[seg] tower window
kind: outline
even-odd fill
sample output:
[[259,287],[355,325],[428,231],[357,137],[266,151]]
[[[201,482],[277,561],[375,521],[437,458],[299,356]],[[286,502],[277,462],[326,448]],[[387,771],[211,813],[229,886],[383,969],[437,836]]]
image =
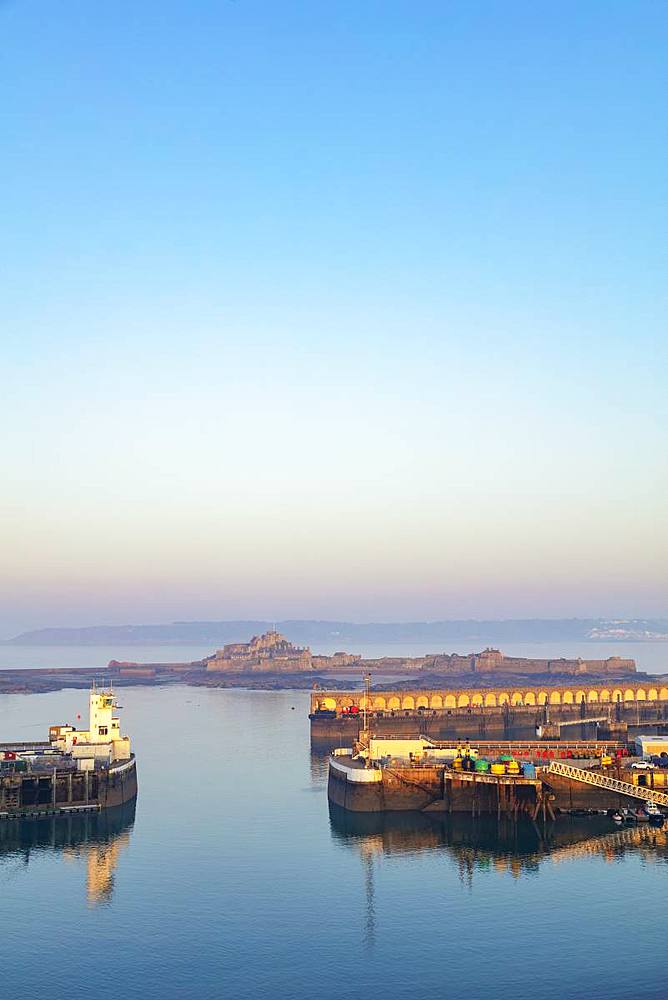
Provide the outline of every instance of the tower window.
[[108,733],[108,728],[105,726],[100,726],[98,730],[99,731],[99,735],[105,735],[105,737]]

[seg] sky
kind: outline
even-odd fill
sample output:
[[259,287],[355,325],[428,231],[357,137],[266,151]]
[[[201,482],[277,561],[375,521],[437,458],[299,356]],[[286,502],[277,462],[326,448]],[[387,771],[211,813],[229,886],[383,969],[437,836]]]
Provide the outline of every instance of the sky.
[[1,379],[0,636],[32,627],[199,619],[313,617],[363,621],[459,618],[668,615],[667,436],[668,6],[656,2],[493,0],[149,0],[92,5],[89,0],[0,2]]

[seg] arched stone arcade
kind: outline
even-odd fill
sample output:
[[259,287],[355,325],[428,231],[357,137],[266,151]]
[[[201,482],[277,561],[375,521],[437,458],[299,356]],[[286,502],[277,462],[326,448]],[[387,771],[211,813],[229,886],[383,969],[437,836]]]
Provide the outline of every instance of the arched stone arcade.
[[[371,710],[380,712],[444,710],[460,710],[479,711],[484,708],[494,708],[535,707],[547,705],[562,706],[590,705],[615,703],[668,701],[668,687],[642,685],[638,686],[612,687],[602,684],[579,687],[530,688],[454,689],[393,691],[372,692],[369,704]],[[343,710],[356,706],[361,710],[364,706],[365,697],[364,692],[338,691],[314,691],[311,696],[311,709]]]

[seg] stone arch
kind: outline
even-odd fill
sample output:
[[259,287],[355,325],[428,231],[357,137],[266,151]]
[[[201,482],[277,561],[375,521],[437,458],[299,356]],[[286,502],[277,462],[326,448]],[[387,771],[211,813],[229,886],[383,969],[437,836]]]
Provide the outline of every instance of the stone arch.
[[456,708],[456,700],[455,696],[451,694],[447,694],[444,700],[444,704],[446,708]]
[[509,695],[505,692],[501,692],[498,697],[498,705],[500,706],[506,704],[510,702]]
[[521,692],[514,692],[511,697],[511,705],[516,706],[521,706],[523,703],[523,698]]
[[624,692],[623,699],[626,702],[635,700],[634,690],[630,689],[626,689]]
[[423,708],[429,707],[429,701],[427,695],[419,695],[416,700],[416,708],[425,707]]
[[395,696],[392,696],[388,699],[387,706],[389,710],[395,710],[400,708],[401,704],[399,697]]
[[477,693],[472,695],[471,700],[471,705],[479,707],[483,705],[483,694]]
[[649,688],[647,695],[647,699],[650,701],[656,701],[658,697],[657,689],[653,688]]
[[443,707],[443,700],[441,695],[436,694],[431,697],[431,707],[434,709],[439,709]]
[[468,694],[461,694],[458,699],[458,707],[465,707],[469,706],[470,700]]
[[646,690],[641,688],[636,690],[636,700],[647,700]]
[[337,703],[335,698],[330,697],[326,697],[318,700],[318,706],[321,711],[322,710],[333,711],[337,709]]
[[623,700],[623,692],[619,689],[614,689],[612,695],[612,700],[616,702]]
[[609,689],[600,689],[600,702],[609,702],[611,699],[611,695]]
[[659,696],[659,700],[668,700],[668,688],[664,687],[660,689]]
[[527,691],[524,696],[524,704],[528,706],[534,706],[536,703],[536,697],[535,692],[531,691]]
[[370,697],[367,704],[367,697],[364,693],[360,698],[359,703],[359,708],[362,709],[366,708],[371,710],[372,704],[372,700]]
[[595,689],[590,689],[587,694],[587,699],[588,703],[597,703],[599,699],[599,692]]
[[373,697],[373,708],[379,710],[384,710],[386,706],[386,701],[384,697]]
[[538,694],[537,701],[538,705],[543,705],[547,704],[548,700],[548,693],[545,691],[540,691]]
[[550,692],[549,703],[552,705],[557,705],[561,704],[561,692],[555,689]]
[[568,690],[563,692],[562,701],[563,704],[573,704],[574,699],[572,691]]
[[415,709],[415,699],[411,695],[405,695],[402,700],[402,704],[401,705],[402,709]]
[[586,695],[583,690],[579,690],[576,692],[575,699],[577,704],[581,704],[583,700],[586,701]]
[[488,692],[485,696],[484,702],[485,706],[490,707],[496,707],[497,703],[496,695],[492,692]]

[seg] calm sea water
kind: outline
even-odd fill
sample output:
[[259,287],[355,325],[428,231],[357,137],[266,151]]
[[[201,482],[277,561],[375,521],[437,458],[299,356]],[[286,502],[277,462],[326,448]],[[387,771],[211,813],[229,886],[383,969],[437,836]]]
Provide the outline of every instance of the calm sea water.
[[[210,644],[193,644],[70,646],[0,646],[0,668],[69,667],[105,667],[110,660],[148,662],[190,662],[211,654],[213,650]],[[605,658],[610,656],[635,657],[638,669],[653,673],[668,673],[668,642],[628,642],[624,643],[604,642],[516,642],[503,644],[502,649],[508,655],[543,658],[562,657]],[[417,656],[441,651],[431,643],[387,643],[359,644],[352,651],[365,657],[398,656]],[[473,643],[461,645],[457,651],[463,654],[489,646],[498,647],[498,641],[481,639]],[[331,654],[338,649],[337,643],[312,643],[313,653]],[[456,651],[448,647],[447,652]]]
[[[604,997],[608,1000],[666,998],[665,909],[668,886],[668,844],[663,831],[617,832],[606,819],[562,821],[538,836],[534,828],[409,816],[354,819],[327,809],[325,758],[310,754],[306,694],[175,688],[135,688],[122,693],[124,727],[132,736],[138,757],[140,789],[136,810],[90,822],[45,821],[5,825],[0,830],[0,995],[30,1000],[40,998],[203,998],[324,1000],[370,996],[398,998],[465,997],[477,1000]],[[82,691],[63,691],[50,694],[0,697],[0,736],[27,739],[39,736],[50,722],[72,719],[86,708]]]

